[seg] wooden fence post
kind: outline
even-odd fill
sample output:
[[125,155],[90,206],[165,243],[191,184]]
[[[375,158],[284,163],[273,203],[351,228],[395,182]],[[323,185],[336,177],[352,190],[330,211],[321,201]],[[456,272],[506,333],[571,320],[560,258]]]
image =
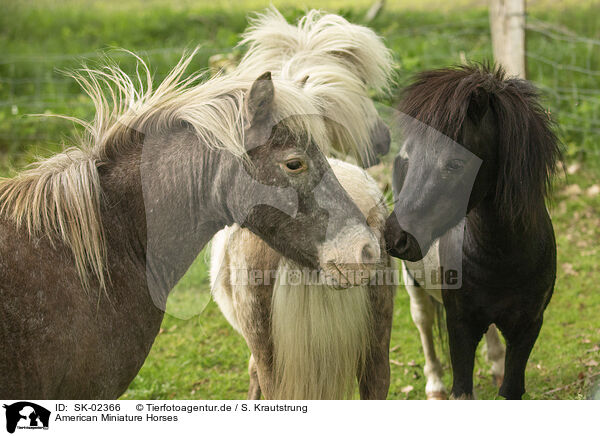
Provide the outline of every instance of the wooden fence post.
[[525,0],[490,0],[490,23],[494,57],[495,61],[503,67],[509,75],[526,78],[525,35]]

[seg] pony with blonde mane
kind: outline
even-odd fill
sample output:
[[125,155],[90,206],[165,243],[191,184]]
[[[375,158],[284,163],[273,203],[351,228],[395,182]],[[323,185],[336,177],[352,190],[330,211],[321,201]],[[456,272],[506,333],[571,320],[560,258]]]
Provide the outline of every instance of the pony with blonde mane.
[[[341,291],[306,274],[300,265],[269,248],[266,243],[238,226],[232,226],[218,233],[211,243],[211,285],[213,296],[225,317],[235,330],[244,337],[252,353],[249,364],[250,384],[247,398],[257,400],[263,394],[266,399],[312,400],[317,399],[351,399],[358,383],[361,399],[385,399],[389,388],[389,348],[394,292],[395,265],[382,247],[381,259],[375,279]],[[328,160],[337,178],[361,210],[372,229],[381,240],[387,212],[383,196],[376,183],[365,171],[354,165],[334,159]]]
[[222,76],[200,83],[201,75],[183,75],[193,56],[185,57],[155,90],[147,67],[140,61],[144,76],[132,80],[115,65],[98,70],[85,69],[75,76],[96,105],[96,119],[90,123],[81,122],[88,131],[80,144],[0,182],[0,348],[0,398],[115,398],[123,393],[144,362],[163,319],[166,296],[217,230],[237,223],[258,234],[269,246],[305,267],[338,273],[331,278],[338,287],[348,263],[367,274],[373,273],[381,248],[363,215],[338,182],[321,150],[327,150],[329,137],[320,113],[319,102],[301,87],[263,72],[249,80],[240,76]]
[[[214,238],[211,255],[211,275],[213,295],[226,318],[245,339],[252,352],[249,368],[250,380],[249,399],[259,399],[262,392],[266,398],[307,399],[351,398],[358,374],[361,398],[386,398],[389,382],[388,348],[393,305],[392,286],[367,285],[337,292],[320,283],[289,285],[283,283],[298,267],[294,262],[274,252],[259,238],[244,229],[235,227],[225,229]],[[317,100],[328,129],[332,153],[354,156],[365,167],[377,162],[377,155],[387,153],[390,141],[389,130],[381,120],[369,95],[369,88],[380,94],[387,91],[391,78],[392,64],[390,52],[376,34],[367,28],[349,23],[339,16],[312,10],[295,25],[289,24],[274,7],[252,19],[240,45],[249,47],[238,68],[241,73],[255,72],[267,65],[276,77],[296,83]],[[375,232],[379,233],[382,216],[381,194],[370,177],[358,168],[336,160],[330,161],[336,175],[364,213]],[[267,273],[274,280],[252,284],[243,278],[255,272]],[[378,268],[383,272],[390,264],[386,259]]]

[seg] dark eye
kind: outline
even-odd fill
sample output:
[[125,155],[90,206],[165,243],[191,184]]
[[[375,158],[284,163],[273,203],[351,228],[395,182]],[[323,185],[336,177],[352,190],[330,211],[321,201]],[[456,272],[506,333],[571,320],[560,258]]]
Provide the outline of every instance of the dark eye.
[[455,159],[448,161],[445,166],[446,169],[450,171],[457,171],[463,168],[464,166],[464,161],[460,159]]
[[300,159],[294,158],[296,159],[291,159],[285,162],[284,167],[289,173],[299,173],[305,170],[306,168],[306,164]]

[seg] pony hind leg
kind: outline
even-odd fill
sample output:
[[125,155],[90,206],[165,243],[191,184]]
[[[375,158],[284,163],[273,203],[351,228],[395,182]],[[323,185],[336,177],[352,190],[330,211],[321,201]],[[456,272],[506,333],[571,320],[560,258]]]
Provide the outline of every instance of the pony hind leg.
[[491,364],[491,370],[493,379],[496,385],[499,387],[501,386],[504,378],[505,364],[505,358],[506,354],[504,345],[500,339],[498,330],[494,324],[489,326],[489,327],[485,335],[487,350],[487,359]]
[[433,335],[434,313],[435,309],[430,297],[423,288],[413,283],[413,279],[409,276],[403,262],[403,279],[410,298],[410,310],[413,321],[419,332],[425,359],[424,373],[427,380],[425,389],[426,391],[427,399],[436,400],[447,399],[447,391],[442,380],[443,372],[441,364],[436,354]]

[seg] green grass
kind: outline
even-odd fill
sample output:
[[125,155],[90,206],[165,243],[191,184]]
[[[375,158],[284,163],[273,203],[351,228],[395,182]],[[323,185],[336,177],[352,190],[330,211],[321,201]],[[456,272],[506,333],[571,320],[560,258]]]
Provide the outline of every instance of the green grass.
[[[167,6],[164,2],[67,0],[63,1],[27,1],[5,0],[0,18],[0,173],[12,174],[37,155],[47,156],[61,148],[74,129],[68,121],[23,117],[29,113],[59,113],[90,119],[93,109],[74,82],[60,73],[86,62],[93,65],[102,61],[102,53],[118,46],[140,53],[150,64],[157,81],[176,63],[183,49],[201,44],[201,50],[190,69],[205,69],[210,55],[231,51],[246,26],[246,12],[264,7],[269,3],[261,0],[212,2],[208,5],[188,0]],[[566,146],[568,163],[579,162],[582,168],[567,180],[558,180],[552,212],[558,243],[559,269],[555,295],[547,311],[544,326],[527,368],[528,399],[575,399],[593,396],[594,374],[599,373],[600,345],[598,249],[600,242],[600,196],[590,197],[584,191],[600,179],[600,76],[572,69],[600,71],[600,47],[586,42],[561,41],[532,30],[528,35],[529,66],[529,77],[547,92],[545,103],[559,123],[559,133]],[[162,329],[146,363],[123,398],[173,398],[236,399],[245,397],[248,381],[246,368],[249,353],[242,338],[229,327],[214,303],[210,302],[205,257],[201,254],[171,296]],[[388,3],[387,10],[370,25],[384,36],[398,59],[398,86],[405,84],[409,76],[419,70],[459,63],[463,59],[481,61],[492,57],[485,1],[453,1],[427,0],[414,7],[406,0]],[[392,382],[389,399],[424,398],[423,358],[417,331],[410,320],[408,295],[400,288],[396,300],[392,345]],[[552,23],[551,33],[569,35],[569,29],[588,38],[600,39],[600,8],[596,2],[571,0],[559,3],[541,0],[530,3],[530,23],[542,20]],[[341,13],[354,22],[360,22],[371,1],[326,0],[317,6]],[[478,353],[475,376],[476,392],[480,398],[494,398],[496,393],[483,355]],[[276,3],[288,18],[300,17],[305,7],[318,5],[308,1],[300,7],[281,1]],[[116,51],[111,53],[126,71],[135,71],[132,58]],[[564,190],[566,185],[579,185],[584,192],[579,194]],[[415,387],[409,394],[401,391],[408,385]]]

